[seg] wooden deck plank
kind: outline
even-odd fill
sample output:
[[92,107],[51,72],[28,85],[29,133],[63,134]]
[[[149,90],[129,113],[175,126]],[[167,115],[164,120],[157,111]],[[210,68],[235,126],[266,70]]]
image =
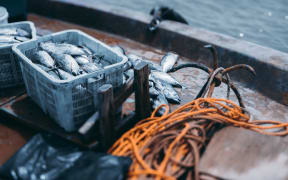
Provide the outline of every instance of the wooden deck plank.
[[263,135],[246,129],[231,127],[227,127],[216,133],[210,142],[200,162],[200,171],[209,174],[226,179],[242,179],[240,180],[255,179],[267,180],[274,179],[280,180],[288,179],[288,137],[279,137]]
[[20,148],[26,143],[31,136],[35,134],[35,131],[29,130],[31,131],[27,131],[27,129],[24,129],[20,126],[7,122],[5,124],[1,124],[5,121],[10,121],[7,119],[3,119],[5,118],[0,117],[0,122],[2,122],[0,125],[0,166],[14,154]]

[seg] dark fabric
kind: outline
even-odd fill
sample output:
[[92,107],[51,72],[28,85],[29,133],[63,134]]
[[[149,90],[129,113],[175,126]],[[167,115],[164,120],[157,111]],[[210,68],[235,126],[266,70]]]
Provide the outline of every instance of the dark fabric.
[[131,159],[127,157],[118,157],[102,153],[98,153],[90,151],[85,151],[70,143],[55,136],[37,134],[0,168],[0,177],[4,178],[32,180],[69,179],[84,179],[95,180],[106,179],[104,180],[124,179],[125,175],[128,171],[129,167],[131,163]]

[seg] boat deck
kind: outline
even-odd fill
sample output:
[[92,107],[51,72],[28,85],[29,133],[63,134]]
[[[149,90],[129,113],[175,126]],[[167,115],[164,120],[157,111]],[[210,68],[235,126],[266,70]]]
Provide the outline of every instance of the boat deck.
[[[200,167],[200,171],[219,177],[226,179],[254,179],[259,176],[267,178],[272,174],[272,179],[284,179],[288,178],[288,174],[285,170],[288,166],[288,137],[274,137],[262,135],[243,129],[232,127],[226,127],[215,134],[201,158]],[[48,117],[40,109],[25,93],[24,87],[17,87],[8,89],[0,92],[0,118],[1,122],[0,127],[0,165],[2,164],[34,134],[40,131],[47,131],[81,144],[82,142],[76,133],[66,133],[59,127]],[[115,35],[58,20],[48,18],[33,14],[29,14],[28,19],[36,24],[38,34],[43,35],[67,29],[79,29],[96,38],[110,45],[119,45],[123,47],[127,53],[132,53],[147,59],[158,62],[165,53],[164,51]],[[236,80],[235,84],[239,89],[241,95],[248,110],[253,114],[254,118],[264,120],[268,119],[278,121],[287,122],[288,110],[287,106],[279,103],[260,93],[253,88],[247,87],[247,84]],[[196,95],[207,79],[208,75],[198,69],[186,68],[171,74],[188,88],[183,90],[177,89],[182,100],[181,105],[193,100]],[[132,95],[125,103],[123,107],[123,113],[128,113],[134,110],[134,100]],[[226,97],[226,86],[223,85],[215,90],[214,97]],[[199,62],[199,59],[181,57],[180,63],[192,61]],[[252,80],[248,73],[244,78],[246,80]],[[236,98],[233,93],[230,98],[236,102]],[[176,108],[180,105],[171,105],[172,110]],[[282,169],[280,174],[278,169]],[[210,57],[207,61],[211,61]]]

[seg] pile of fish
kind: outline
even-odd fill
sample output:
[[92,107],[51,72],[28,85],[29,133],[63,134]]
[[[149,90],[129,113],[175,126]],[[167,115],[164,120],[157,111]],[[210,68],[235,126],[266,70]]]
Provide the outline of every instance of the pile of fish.
[[[172,52],[167,52],[162,58],[159,65],[148,60],[142,58],[133,54],[127,54],[128,59],[128,63],[130,63],[130,67],[134,67],[141,62],[146,62],[148,65],[151,72],[149,76],[149,91],[151,99],[150,99],[153,109],[155,109],[162,104],[169,104],[167,103],[179,104],[181,100],[177,92],[173,87],[183,88],[183,86],[174,78],[170,75],[168,73],[173,67],[177,62],[180,56]],[[130,76],[130,77],[134,75],[133,69],[129,69],[125,71],[124,75],[126,79]],[[126,55],[126,54],[123,48],[118,46],[113,46],[112,48],[119,53]],[[163,108],[159,110],[159,114],[163,114],[166,110]]]
[[101,70],[106,66],[110,64],[106,61],[104,61],[104,56],[100,56],[96,55],[88,48],[84,46],[77,46],[72,44],[66,43],[56,43],[48,41],[49,42],[43,42],[39,43],[39,48],[33,51],[31,57],[31,61],[54,78],[60,80],[69,80],[78,75],[90,73]]
[[23,29],[14,27],[9,27],[11,28],[6,27],[4,28],[0,28],[0,45],[7,45],[22,42],[30,40],[32,37],[32,35],[30,33]]

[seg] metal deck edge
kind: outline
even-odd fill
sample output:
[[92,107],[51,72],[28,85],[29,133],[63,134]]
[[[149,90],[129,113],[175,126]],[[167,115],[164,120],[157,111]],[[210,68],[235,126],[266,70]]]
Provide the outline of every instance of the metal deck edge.
[[[150,15],[139,12],[129,10],[121,7],[109,6],[91,1],[90,2],[73,0],[44,0],[40,1],[36,0],[29,0],[29,11],[34,13],[75,23],[94,28],[107,32],[122,36],[148,45],[168,51],[175,51],[181,55],[206,64],[211,65],[211,54],[206,50],[201,47],[206,44],[212,44],[216,46],[219,52],[221,58],[220,65],[224,67],[243,63],[251,65],[254,67],[257,73],[257,77],[252,80],[249,78],[243,78],[248,81],[247,86],[254,88],[266,96],[272,98],[280,103],[288,105],[288,54],[269,48],[265,47],[217,33],[202,29],[189,26],[175,22],[167,21],[162,22],[158,30],[153,33],[148,32],[147,25],[150,21],[152,17]],[[241,75],[248,76],[242,73],[237,73],[236,77],[234,73],[234,78],[239,79],[243,79]],[[202,60],[209,58],[209,62]]]

